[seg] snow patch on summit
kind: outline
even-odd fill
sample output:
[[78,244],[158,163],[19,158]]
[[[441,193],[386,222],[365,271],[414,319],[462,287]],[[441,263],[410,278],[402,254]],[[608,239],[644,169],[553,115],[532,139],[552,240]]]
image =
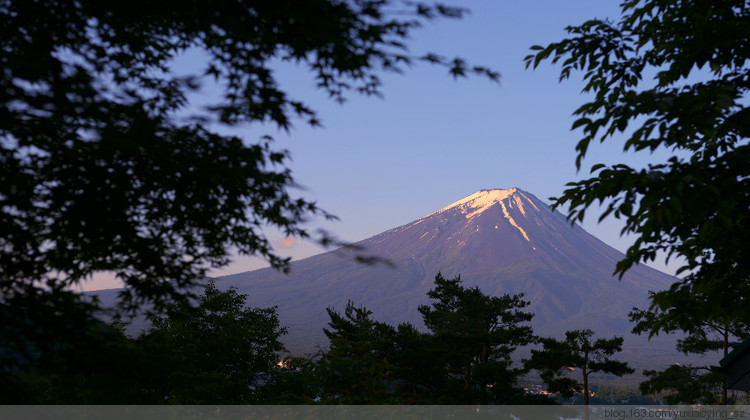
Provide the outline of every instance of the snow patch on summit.
[[424,216],[417,220],[413,225],[420,223],[432,216],[458,207],[462,213],[465,214],[468,220],[480,214],[491,207],[496,203],[509,197],[518,190],[515,188],[505,190],[499,189],[485,190],[481,190],[430,214]]
[[495,204],[509,197],[518,190],[515,188],[504,190],[500,189],[488,190],[482,190],[453,203],[446,207],[434,213],[442,212],[454,208],[460,208],[467,219],[471,219],[487,210]]
[[525,198],[538,211],[537,206],[527,197],[519,192],[517,188],[505,189],[507,190],[500,189],[486,190],[482,190],[468,196],[422,218],[418,222],[423,220],[430,216],[452,209],[459,209],[466,219],[470,220],[499,203],[504,216],[512,226],[519,230],[525,239],[530,243],[530,239],[527,234],[512,217],[509,212],[504,201],[509,198],[508,205],[512,207],[517,207],[522,214],[526,217],[526,210],[522,198]]
[[[527,211],[530,210],[543,213],[537,205],[525,194],[516,188],[498,189],[481,190],[451,204],[439,210],[422,217],[413,223],[412,226],[418,224],[430,217],[451,210],[458,210],[469,221],[499,203],[504,216],[512,226],[516,228],[528,242],[531,242],[529,237],[525,230],[513,219],[508,209],[518,209],[524,217],[527,217]],[[494,229],[498,229],[497,225]]]
[[518,190],[515,188],[505,190],[482,190],[452,204],[447,208],[462,206],[475,210],[466,216],[469,219],[481,213],[486,210],[497,202],[499,202],[511,196],[511,195]]

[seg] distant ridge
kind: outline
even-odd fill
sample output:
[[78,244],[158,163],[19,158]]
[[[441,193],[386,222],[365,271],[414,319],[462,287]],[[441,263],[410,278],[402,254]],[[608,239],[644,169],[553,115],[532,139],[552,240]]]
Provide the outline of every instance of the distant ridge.
[[386,231],[357,243],[365,252],[385,258],[394,263],[395,268],[379,265],[369,266],[353,262],[354,250],[340,249],[293,262],[289,276],[270,269],[263,269],[217,278],[218,287],[236,286],[240,292],[249,294],[250,304],[256,306],[277,306],[282,323],[288,326],[287,346],[293,353],[305,354],[327,345],[322,329],[328,321],[325,310],[329,306],[342,310],[348,300],[372,310],[376,319],[395,323],[407,321],[422,326],[416,306],[428,302],[426,295],[438,270],[447,278],[460,274],[467,285],[476,285],[489,294],[524,293],[535,315],[533,324],[537,335],[561,336],[568,329],[592,328],[598,335],[627,335],[624,355],[646,367],[655,367],[674,362],[674,341],[657,338],[648,344],[643,337],[630,337],[627,316],[632,307],[646,308],[648,291],[666,289],[676,278],[642,265],[631,268],[620,282],[612,276],[616,262],[623,258],[623,254],[594,237],[530,193],[517,188],[481,190],[412,222]]

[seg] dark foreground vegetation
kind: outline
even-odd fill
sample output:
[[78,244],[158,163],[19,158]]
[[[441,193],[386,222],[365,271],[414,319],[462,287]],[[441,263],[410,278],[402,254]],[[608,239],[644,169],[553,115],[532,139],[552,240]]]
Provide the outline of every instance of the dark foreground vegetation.
[[[2,396],[5,403],[82,404],[158,404],[162,403],[203,404],[551,404],[555,401],[540,393],[527,393],[517,384],[520,376],[535,368],[552,390],[567,398],[588,388],[588,373],[600,371],[621,375],[632,372],[625,364],[607,358],[621,349],[622,338],[593,340],[591,331],[573,331],[562,341],[535,337],[528,323],[534,315],[524,310],[528,305],[522,295],[493,297],[484,294],[477,288],[465,288],[459,277],[448,280],[437,274],[434,288],[428,294],[433,303],[418,307],[428,331],[422,331],[407,323],[395,326],[375,321],[368,310],[350,303],[340,313],[329,307],[330,323],[326,331],[331,347],[309,358],[281,358],[283,347],[279,339],[285,332],[274,309],[244,308],[245,297],[232,289],[221,292],[211,282],[194,305],[187,302],[167,305],[164,316],[151,316],[153,327],[136,339],[125,336],[123,323],[90,322],[85,331],[89,344],[83,352],[76,348],[61,349],[8,376],[13,393]],[[516,348],[541,341],[545,345],[527,361],[512,360]],[[583,378],[565,374],[571,366],[582,370]]]
[[[611,357],[622,350],[622,337],[596,338],[591,330],[567,331],[564,339],[536,337],[528,324],[533,317],[522,295],[487,296],[478,289],[464,286],[460,278],[446,279],[437,274],[434,287],[428,294],[432,304],[419,306],[427,331],[406,323],[394,326],[372,319],[371,312],[350,302],[341,312],[328,307],[329,325],[324,331],[331,343],[328,349],[308,357],[285,357],[281,338],[286,332],[279,322],[275,308],[246,308],[245,297],[232,289],[221,291],[210,281],[196,301],[167,305],[163,316],[151,315],[152,327],[136,338],[126,336],[122,322],[89,321],[81,333],[88,344],[39,354],[35,362],[4,376],[6,390],[0,402],[54,404],[509,404],[604,403],[725,403],[742,401],[722,387],[723,375],[703,376],[675,375],[674,370],[686,368],[674,365],[662,372],[645,372],[650,378],[641,385],[642,394],[591,382],[590,375],[600,372],[618,377],[635,371]],[[518,358],[517,348],[533,345],[529,359]]]

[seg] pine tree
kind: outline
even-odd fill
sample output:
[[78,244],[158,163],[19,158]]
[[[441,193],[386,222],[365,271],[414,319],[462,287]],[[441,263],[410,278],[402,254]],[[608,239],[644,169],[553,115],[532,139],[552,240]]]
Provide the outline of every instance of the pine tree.
[[[565,332],[566,337],[563,341],[552,338],[540,338],[543,350],[532,350],[530,359],[525,362],[527,368],[538,370],[549,391],[559,393],[565,397],[569,397],[578,392],[583,392],[585,405],[589,405],[589,377],[592,373],[603,372],[619,376],[635,372],[625,363],[608,358],[622,350],[623,337],[616,337],[609,339],[594,339],[592,330],[574,330]],[[571,378],[575,369],[579,369],[581,381]]]
[[435,278],[435,287],[426,294],[433,300],[431,305],[420,305],[418,309],[422,315],[426,326],[434,335],[435,349],[445,357],[447,373],[451,378],[460,378],[466,395],[464,401],[455,402],[489,404],[488,386],[492,385],[496,392],[513,388],[522,369],[514,367],[511,357],[516,348],[530,343],[534,340],[531,327],[524,324],[532,319],[534,314],[522,311],[529,303],[523,300],[523,295],[505,295],[498,297],[485,295],[478,287],[468,288],[462,285],[460,276],[446,280],[439,272]]

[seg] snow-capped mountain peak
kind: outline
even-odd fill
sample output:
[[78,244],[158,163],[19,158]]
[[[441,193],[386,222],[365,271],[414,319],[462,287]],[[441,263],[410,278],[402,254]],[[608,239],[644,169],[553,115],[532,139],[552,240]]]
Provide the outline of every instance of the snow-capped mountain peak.
[[508,189],[484,189],[476,192],[441,209],[422,218],[423,219],[448,211],[457,210],[462,213],[467,220],[470,221],[494,206],[499,206],[505,219],[522,234],[525,239],[530,242],[528,234],[510,214],[509,210],[510,206],[519,210],[523,216],[526,216],[526,206],[529,205],[539,212],[538,206],[520,190],[516,187]]
[[[428,302],[427,291],[433,286],[436,273],[441,272],[446,279],[460,274],[467,285],[480,287],[484,292],[496,295],[524,293],[534,313],[534,329],[540,335],[558,334],[570,328],[589,328],[605,335],[627,333],[632,326],[627,322],[627,314],[634,307],[645,307],[648,303],[648,290],[665,290],[674,279],[645,266],[635,266],[620,280],[612,276],[616,264],[624,255],[596,239],[531,193],[515,188],[478,191],[422,218],[380,233],[355,244],[358,249],[340,249],[292,263],[290,276],[268,269],[225,277],[222,281],[225,287],[235,286],[243,293],[249,293],[248,303],[254,306],[278,305],[283,323],[290,326],[290,336],[300,337],[294,346],[303,354],[311,349],[311,344],[325,339],[322,331],[328,319],[325,308],[332,306],[340,310],[350,300],[375,312],[377,319],[395,323],[406,321],[419,325],[421,321],[417,306]],[[349,258],[361,252],[386,259],[393,265],[362,265]],[[674,348],[674,342],[663,348]]]
[[458,209],[469,219],[480,214],[497,203],[501,202],[511,197],[520,190],[516,188],[508,189],[483,189],[452,203],[445,207],[423,217],[426,218],[449,210]]
[[455,208],[460,208],[468,220],[475,216],[480,214],[493,205],[510,197],[517,191],[517,188],[512,188],[510,189],[501,189],[481,190],[462,199],[453,203],[438,211],[443,211]]

